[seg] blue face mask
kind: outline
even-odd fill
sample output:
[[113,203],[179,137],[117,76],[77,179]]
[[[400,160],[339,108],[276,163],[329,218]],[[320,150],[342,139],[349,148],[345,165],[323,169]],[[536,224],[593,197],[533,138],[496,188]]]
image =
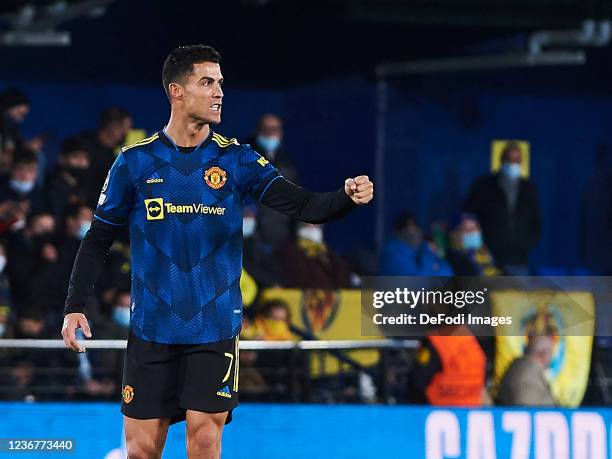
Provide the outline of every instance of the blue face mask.
[[261,146],[268,154],[272,153],[276,151],[280,144],[280,137],[274,137],[259,135],[257,138],[257,144]]
[[26,194],[30,193],[33,189],[35,185],[35,181],[29,181],[12,179],[9,183],[11,188],[15,191],[20,194]]
[[113,318],[115,322],[119,325],[123,327],[129,327],[130,323],[130,308],[116,306],[113,310]]
[[252,217],[246,217],[244,218],[243,219],[243,236],[245,237],[249,237],[253,235],[256,227],[256,219]]
[[518,179],[521,175],[521,165],[516,163],[503,163],[501,169],[502,174],[510,179],[514,180]]
[[6,325],[4,324],[0,324],[0,337],[2,337],[6,331]]
[[85,222],[83,223],[82,223],[79,229],[76,234],[76,237],[81,240],[83,240],[87,232],[90,228],[91,226],[91,222]]
[[463,235],[463,243],[464,249],[469,250],[479,250],[482,246],[482,236],[480,232],[470,232]]

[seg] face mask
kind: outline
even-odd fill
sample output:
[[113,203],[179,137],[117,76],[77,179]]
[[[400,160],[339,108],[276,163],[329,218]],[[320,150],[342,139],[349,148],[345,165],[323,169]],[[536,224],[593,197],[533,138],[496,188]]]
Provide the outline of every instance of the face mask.
[[280,144],[280,137],[274,137],[259,135],[257,138],[257,143],[269,154],[270,154],[276,151]]
[[265,333],[265,339],[270,340],[287,340],[291,339],[292,335],[290,331],[289,327],[287,323],[281,320],[266,318],[263,322]]
[[302,227],[298,229],[297,234],[300,239],[305,239],[315,243],[319,243],[319,244],[323,242],[323,233],[321,228],[315,227]]
[[83,168],[71,166],[65,166],[64,169],[69,174],[77,179],[79,179],[83,178],[87,171],[87,168]]
[[243,218],[243,235],[244,237],[248,237],[252,236],[255,230],[256,226],[256,219],[251,217],[247,217]]
[[4,334],[6,331],[6,324],[0,324],[0,337],[4,336]]
[[4,269],[6,265],[6,261],[7,261],[5,256],[1,255],[0,256],[0,271],[1,273]]
[[12,179],[10,182],[10,187],[15,191],[20,194],[27,194],[32,191],[35,185],[35,181],[19,180]]
[[480,232],[470,232],[463,235],[463,245],[466,250],[476,250],[482,247],[482,236]]
[[45,232],[45,233],[40,234],[32,237],[32,241],[33,245],[39,248],[46,244],[53,244],[55,239],[53,233],[49,232]]
[[517,180],[521,175],[521,165],[516,163],[503,163],[501,169],[501,173],[505,176],[512,180]]
[[76,236],[78,239],[83,240],[87,232],[90,228],[91,224],[91,222],[84,222],[77,231]]
[[125,307],[117,306],[113,308],[113,318],[117,324],[123,327],[129,327],[130,323],[130,309]]

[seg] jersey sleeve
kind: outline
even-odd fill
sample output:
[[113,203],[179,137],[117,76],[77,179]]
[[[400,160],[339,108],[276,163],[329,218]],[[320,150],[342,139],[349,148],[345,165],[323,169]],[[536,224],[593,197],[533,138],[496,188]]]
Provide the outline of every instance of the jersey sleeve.
[[240,182],[239,187],[243,196],[247,194],[252,196],[256,200],[260,201],[271,183],[281,175],[271,163],[258,153],[253,150],[250,146],[246,145],[242,149],[240,160],[240,171],[239,178]]
[[116,225],[122,225],[126,223],[134,202],[135,190],[129,174],[128,167],[123,154],[119,154],[112,166],[103,185],[95,214],[95,218],[109,224]]

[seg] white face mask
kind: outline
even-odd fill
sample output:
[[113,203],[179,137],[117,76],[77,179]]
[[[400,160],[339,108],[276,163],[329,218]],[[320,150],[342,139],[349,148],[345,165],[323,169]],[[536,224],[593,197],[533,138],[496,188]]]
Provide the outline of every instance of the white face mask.
[[4,255],[0,255],[0,272],[3,272],[6,265],[7,260],[5,256]]
[[252,217],[244,217],[243,220],[243,235],[244,237],[248,237],[252,236],[255,230],[256,226],[256,219]]
[[84,238],[91,226],[91,222],[87,221],[89,222],[82,222],[80,226],[76,233],[76,237],[81,240],[85,239]]
[[297,234],[299,238],[308,240],[315,243],[323,243],[323,233],[321,227],[305,226],[298,229]]

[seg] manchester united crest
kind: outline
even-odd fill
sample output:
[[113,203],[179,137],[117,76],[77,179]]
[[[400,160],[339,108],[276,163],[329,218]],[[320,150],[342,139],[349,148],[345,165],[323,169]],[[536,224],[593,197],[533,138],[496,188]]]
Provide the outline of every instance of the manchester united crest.
[[133,400],[134,396],[134,390],[132,386],[129,385],[125,385],[122,391],[122,396],[124,403],[128,404]]
[[217,166],[213,166],[204,172],[204,180],[208,186],[214,189],[219,189],[225,185],[227,178],[227,174],[224,170]]

